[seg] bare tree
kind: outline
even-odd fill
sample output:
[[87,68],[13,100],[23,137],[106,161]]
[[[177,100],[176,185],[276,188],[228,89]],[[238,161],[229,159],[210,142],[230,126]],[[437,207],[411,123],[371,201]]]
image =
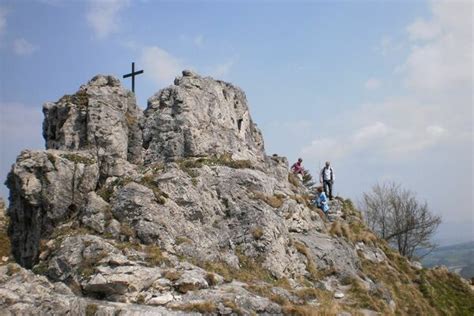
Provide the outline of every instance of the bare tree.
[[377,184],[373,187],[371,192],[364,193],[362,199],[361,208],[365,215],[365,219],[367,224],[380,238],[384,239],[399,250],[400,254],[413,259],[416,250],[423,249],[429,252],[435,245],[430,241],[431,237],[441,222],[441,218],[431,213],[426,202],[420,203],[416,198],[416,194],[409,190],[402,189],[400,185],[392,182],[381,184]]

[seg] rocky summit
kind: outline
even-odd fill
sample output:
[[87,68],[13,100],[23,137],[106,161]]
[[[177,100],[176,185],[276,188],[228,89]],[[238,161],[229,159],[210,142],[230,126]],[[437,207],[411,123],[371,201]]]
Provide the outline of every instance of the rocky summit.
[[173,84],[151,97],[144,113],[137,105],[134,95],[111,76],[96,76],[73,95],[66,95],[56,102],[45,104],[43,130],[46,146],[44,151],[25,150],[18,157],[6,181],[10,194],[7,218],[2,217],[1,238],[12,245],[2,247],[0,274],[0,311],[2,315],[256,315],[433,315],[474,313],[474,294],[461,279],[443,269],[425,270],[401,256],[366,228],[359,213],[350,201],[339,197],[331,202],[331,213],[327,216],[313,206],[311,192],[289,173],[287,158],[266,155],[262,134],[252,119],[244,92],[231,84],[201,76],[191,71],[185,71]]

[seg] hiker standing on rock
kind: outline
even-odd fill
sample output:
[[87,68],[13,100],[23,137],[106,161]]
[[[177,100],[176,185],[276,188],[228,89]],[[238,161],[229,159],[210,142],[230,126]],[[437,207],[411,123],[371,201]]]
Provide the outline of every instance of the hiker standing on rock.
[[303,158],[298,158],[298,161],[292,165],[291,169],[290,169],[292,173],[296,175],[301,181],[303,181],[304,169],[302,165]]
[[321,171],[320,176],[320,181],[323,185],[324,189],[324,191],[331,201],[333,198],[332,191],[335,178],[333,169],[332,168],[329,161],[326,161],[325,166]]

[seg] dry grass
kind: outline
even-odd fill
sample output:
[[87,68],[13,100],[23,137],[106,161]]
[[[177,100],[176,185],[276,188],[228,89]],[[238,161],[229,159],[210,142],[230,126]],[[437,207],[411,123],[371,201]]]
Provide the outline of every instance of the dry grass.
[[20,267],[17,265],[12,263],[8,263],[7,266],[7,272],[6,272],[8,276],[12,276],[16,274],[20,271]]
[[349,292],[352,298],[356,298],[355,299],[357,307],[370,309],[385,314],[390,314],[390,310],[389,307],[380,294],[380,293],[373,291],[369,291],[364,288],[357,280],[353,280],[351,288]]
[[58,101],[72,103],[78,106],[79,107],[87,107],[89,98],[87,92],[84,90],[79,90],[73,95],[65,95]]
[[[386,287],[396,304],[397,310],[402,315],[437,315],[437,312],[430,303],[426,300],[417,284],[417,275],[410,267],[401,262],[407,260],[399,255],[392,254],[388,254],[394,259],[384,263],[374,263],[367,260],[361,260],[362,264],[362,271],[371,279]],[[379,290],[368,292],[365,288],[359,285],[358,282],[354,282],[350,294],[356,303],[355,307],[362,308],[369,308],[382,313],[389,313],[389,309],[384,298],[385,295]]]
[[222,276],[225,282],[230,282],[235,279],[244,282],[249,282],[264,281],[270,283],[277,281],[275,279],[267,269],[263,268],[259,260],[246,256],[239,251],[235,251],[239,259],[239,270],[222,261],[216,261],[194,262],[193,263],[210,272],[216,273]]
[[191,244],[192,244],[192,240],[184,236],[178,236],[176,239],[176,245],[180,245],[184,243]]
[[177,291],[183,294],[185,294],[188,292],[193,291],[199,289],[199,285],[198,285],[194,283],[183,283],[176,287],[176,289]]
[[81,156],[81,155],[76,154],[72,153],[67,153],[69,154],[61,154],[60,157],[63,158],[64,158],[77,164],[91,165],[95,163],[95,160],[91,158]]
[[255,240],[259,240],[264,234],[262,227],[258,226],[256,226],[251,229],[251,233]]
[[160,189],[157,184],[155,180],[153,175],[146,175],[142,177],[142,179],[138,183],[147,187],[153,191],[156,201],[160,204],[165,204],[167,199],[169,198],[169,195],[165,192]]
[[368,245],[375,245],[375,244],[377,240],[377,236],[375,236],[372,232],[368,231],[363,231],[365,232],[362,232],[356,236],[357,241],[361,241]]
[[136,234],[135,230],[131,228],[129,224],[125,223],[121,223],[120,230],[120,234],[126,236],[128,240],[135,238]]
[[86,259],[84,258],[80,263],[77,269],[80,275],[87,278],[94,274],[96,266],[98,265],[99,261],[106,257],[107,257],[108,253],[107,252],[103,250],[103,251],[97,253],[92,257],[90,257]]
[[233,301],[229,299],[224,299],[223,304],[226,307],[231,309],[233,313],[234,313],[240,316],[243,315],[245,315],[245,312],[237,306],[237,304]]
[[293,245],[296,249],[299,252],[305,256],[307,260],[306,264],[307,268],[312,280],[317,280],[321,277],[318,271],[314,262],[311,257],[309,250],[303,243],[294,240]]
[[294,305],[290,303],[286,304],[286,305],[282,306],[282,311],[284,315],[305,316],[319,316],[321,315],[319,311],[316,307],[312,306],[304,305]]
[[216,275],[216,274],[210,272],[206,274],[206,281],[208,282],[209,286],[214,286],[219,284],[218,279]]
[[3,200],[0,200],[0,254],[0,265],[4,263],[2,259],[4,257],[10,257],[11,251],[11,247],[10,240],[7,234],[8,221],[8,217],[4,216],[4,207]]
[[299,204],[306,205],[308,204],[306,200],[303,196],[299,195],[291,195],[288,197],[294,200]]
[[86,306],[85,315],[88,316],[95,316],[98,310],[98,305],[96,304],[89,304]]
[[342,237],[343,233],[342,234],[341,223],[340,221],[336,221],[334,222],[333,222],[329,231],[330,235],[335,236]]
[[322,290],[311,287],[307,287],[307,288],[300,289],[296,291],[295,290],[295,295],[301,299],[306,300],[304,301],[312,300],[320,296],[321,292],[321,291]]
[[431,305],[443,314],[448,315],[474,315],[474,291],[456,275],[450,272],[445,268],[438,268],[426,271],[422,271],[420,279],[420,290]]
[[260,192],[254,191],[253,194],[253,198],[256,199],[264,201],[267,204],[274,208],[279,208],[283,205],[284,201],[284,197],[282,195],[278,195],[268,196]]
[[201,302],[189,303],[182,305],[173,308],[175,309],[183,311],[193,312],[206,313],[212,313],[217,312],[217,307],[214,302],[210,301],[205,301]]
[[289,290],[293,289],[292,288],[288,279],[289,278],[284,277],[284,278],[277,279],[273,284],[274,286],[282,288]]
[[167,263],[168,261],[163,255],[161,250],[158,246],[154,245],[147,245],[144,250],[145,250],[146,261],[150,264],[154,266],[155,266],[159,265],[163,263]]
[[288,176],[288,181],[293,185],[296,187],[299,187],[301,184],[301,182],[297,176],[292,173],[289,173]]
[[167,279],[173,282],[178,280],[182,275],[183,273],[181,271],[173,270],[169,270],[165,272],[163,276]]
[[347,223],[338,220],[334,222],[333,222],[330,229],[329,233],[333,236],[344,237],[349,241],[354,241],[355,239],[354,235],[351,229]]
[[124,186],[133,181],[131,178],[127,177],[122,177],[124,178],[119,178],[115,180],[106,186],[101,187],[96,193],[103,199],[108,202],[110,202],[110,200],[115,190],[115,188],[120,188]]
[[350,228],[348,224],[344,222],[341,226],[342,231],[343,235],[346,239],[350,241],[354,241],[355,239],[351,229]]
[[318,215],[323,222],[327,222],[328,221],[327,218],[326,214],[320,209],[318,208],[314,208],[316,209],[313,209]]
[[254,167],[249,160],[236,160],[232,159],[232,155],[229,153],[224,153],[224,154],[198,158],[197,159],[193,158],[185,159],[178,162],[181,169],[189,174],[193,178],[197,176],[197,172],[193,169],[201,168],[205,165],[210,166],[225,166],[236,169],[253,169]]

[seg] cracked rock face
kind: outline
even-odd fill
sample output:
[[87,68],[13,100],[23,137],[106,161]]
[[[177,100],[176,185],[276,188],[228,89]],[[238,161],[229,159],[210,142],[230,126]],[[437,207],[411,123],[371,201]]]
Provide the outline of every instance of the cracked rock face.
[[258,161],[264,159],[264,144],[261,132],[252,121],[244,92],[231,84],[209,78],[203,78],[189,71],[184,71],[183,76],[175,80],[175,85],[162,90],[148,100],[148,106],[145,112],[144,134],[145,162],[162,161],[170,161],[185,157],[192,157],[207,156],[215,154],[231,153],[234,159]]
[[10,221],[9,234],[11,239],[13,254],[17,262],[26,267],[31,268],[36,261],[39,253],[39,240],[49,236],[57,224],[78,212],[80,206],[85,202],[88,192],[95,191],[99,177],[99,170],[92,154],[86,153],[68,153],[51,150],[45,151],[32,151],[26,150],[21,153],[8,176],[6,183],[10,190],[10,204],[8,210]]
[[140,126],[143,114],[137,105],[133,94],[121,86],[120,81],[111,76],[96,76],[73,95],[66,95],[54,103],[47,103],[42,107],[45,118],[43,125],[43,135],[45,139],[47,149],[53,149],[70,151],[85,150],[92,150],[98,156],[108,156],[115,159],[123,159],[133,163],[140,163],[142,158],[142,134]]

